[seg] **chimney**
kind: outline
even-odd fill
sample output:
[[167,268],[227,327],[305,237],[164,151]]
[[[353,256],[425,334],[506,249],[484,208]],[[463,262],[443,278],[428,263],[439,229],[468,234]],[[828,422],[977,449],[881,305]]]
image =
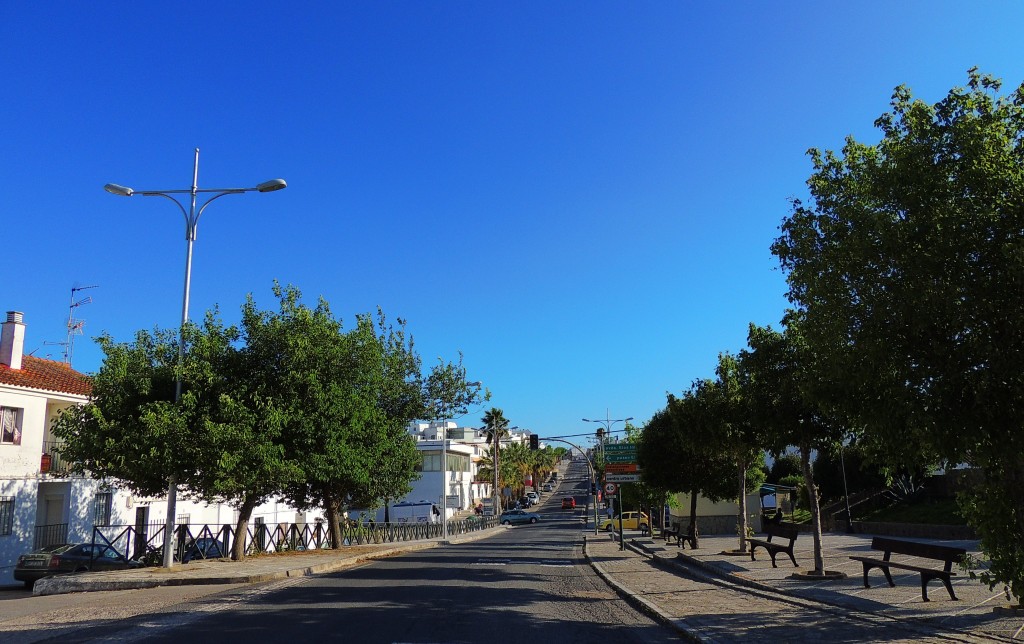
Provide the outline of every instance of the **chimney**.
[[2,325],[2,332],[0,332],[0,364],[6,365],[12,369],[21,370],[24,344],[25,326],[22,321],[23,313],[15,311],[8,311],[6,320]]

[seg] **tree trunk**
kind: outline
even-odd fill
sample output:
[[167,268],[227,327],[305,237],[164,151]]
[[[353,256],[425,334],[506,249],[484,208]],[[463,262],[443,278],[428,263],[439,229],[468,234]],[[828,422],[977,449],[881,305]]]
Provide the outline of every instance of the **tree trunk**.
[[245,547],[249,521],[256,505],[256,500],[254,496],[244,495],[242,504],[239,509],[239,515],[235,531],[235,538],[231,550],[231,559],[235,561],[242,561],[245,557]]
[[332,549],[339,549],[344,546],[342,532],[340,524],[341,513],[340,508],[340,502],[330,498],[325,504],[328,525],[331,537],[331,545]]
[[493,449],[492,462],[494,469],[494,488],[493,492],[494,502],[494,512],[495,516],[499,515],[501,511],[501,499],[502,497],[500,488],[499,465],[499,449],[500,443],[499,432],[495,429],[494,436],[494,444]]
[[387,497],[384,500],[384,521],[385,525],[390,524],[390,514],[389,509],[390,501]]
[[739,514],[737,523],[737,527],[739,534],[739,552],[747,552],[747,525],[746,486],[746,464],[742,459],[738,459],[738,471],[739,495],[738,504]]
[[693,489],[691,493],[690,514],[690,523],[688,529],[688,538],[692,549],[697,549],[699,545],[699,537],[697,519],[698,489]]
[[805,484],[808,492],[813,531],[814,559],[814,571],[824,573],[824,563],[821,543],[822,535],[818,495],[816,486],[814,482],[810,459],[811,448],[807,445],[800,445],[801,462]]

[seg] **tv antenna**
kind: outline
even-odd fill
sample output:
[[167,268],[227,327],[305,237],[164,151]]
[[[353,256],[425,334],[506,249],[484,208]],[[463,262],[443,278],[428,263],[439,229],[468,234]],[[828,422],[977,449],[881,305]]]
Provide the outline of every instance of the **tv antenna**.
[[64,344],[64,363],[70,368],[73,356],[74,335],[83,335],[84,320],[76,319],[74,315],[76,308],[88,304],[92,303],[92,298],[87,296],[76,301],[78,292],[88,289],[97,288],[99,285],[72,287],[67,324],[67,338]]

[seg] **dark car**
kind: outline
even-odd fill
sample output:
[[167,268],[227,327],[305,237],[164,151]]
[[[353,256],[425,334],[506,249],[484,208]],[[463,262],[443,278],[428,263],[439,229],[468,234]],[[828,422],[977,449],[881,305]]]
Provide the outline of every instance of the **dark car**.
[[189,563],[190,561],[202,559],[212,559],[228,557],[229,553],[224,543],[218,540],[211,538],[198,538],[186,551],[182,560],[183,563]]
[[37,580],[57,574],[79,572],[124,569],[142,567],[140,562],[130,561],[111,547],[102,544],[80,543],[44,547],[38,550],[20,556],[14,569],[14,578],[31,588]]
[[[192,542],[186,542],[183,552],[180,548],[175,550],[174,562],[188,563],[196,560],[226,558],[230,556],[230,552],[224,542],[211,538],[201,537]],[[163,546],[155,546],[149,548],[144,556],[139,557],[139,561],[145,566],[161,566],[163,562]]]

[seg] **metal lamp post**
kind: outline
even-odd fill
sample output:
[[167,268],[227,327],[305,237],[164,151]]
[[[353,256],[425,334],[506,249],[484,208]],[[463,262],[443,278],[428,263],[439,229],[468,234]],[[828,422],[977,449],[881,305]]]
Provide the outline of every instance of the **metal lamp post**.
[[[442,511],[442,539],[446,540],[448,535],[447,530],[447,498],[450,486],[447,469],[446,456],[449,442],[446,425],[447,421],[443,402],[441,407],[442,437],[442,460],[441,464],[442,484],[442,497],[441,501]],[[482,386],[482,382],[478,381],[464,383],[468,387],[474,387],[478,389]]]
[[[603,428],[597,430],[597,435],[600,442],[601,453],[603,457],[605,439],[610,436],[614,424],[620,422],[624,423],[634,419],[631,416],[623,419],[611,419],[609,410],[606,409],[606,420],[594,420],[583,418],[583,422],[589,422],[601,424]],[[620,495],[619,508],[619,523],[620,549],[624,549],[624,544],[622,541],[622,504]],[[612,508],[614,516],[614,503]]]
[[[173,202],[181,211],[184,217],[186,226],[186,256],[179,350],[179,373],[176,380],[175,403],[180,401],[183,385],[180,373],[180,367],[184,361],[185,350],[184,343],[184,333],[188,318],[193,247],[196,236],[198,220],[209,205],[215,200],[226,195],[250,192],[271,192],[287,188],[287,183],[282,179],[273,179],[248,188],[198,189],[198,172],[199,148],[195,148],[194,160],[193,183],[191,189],[167,190],[136,190],[116,184],[108,183],[103,187],[107,192],[119,196],[131,197],[135,195],[163,197]],[[177,476],[172,473],[168,478],[168,501],[164,540],[163,567],[168,568],[173,567],[173,548],[175,520]],[[190,194],[190,200],[188,209],[173,195],[178,194]],[[213,193],[197,210],[197,196],[201,193]]]

